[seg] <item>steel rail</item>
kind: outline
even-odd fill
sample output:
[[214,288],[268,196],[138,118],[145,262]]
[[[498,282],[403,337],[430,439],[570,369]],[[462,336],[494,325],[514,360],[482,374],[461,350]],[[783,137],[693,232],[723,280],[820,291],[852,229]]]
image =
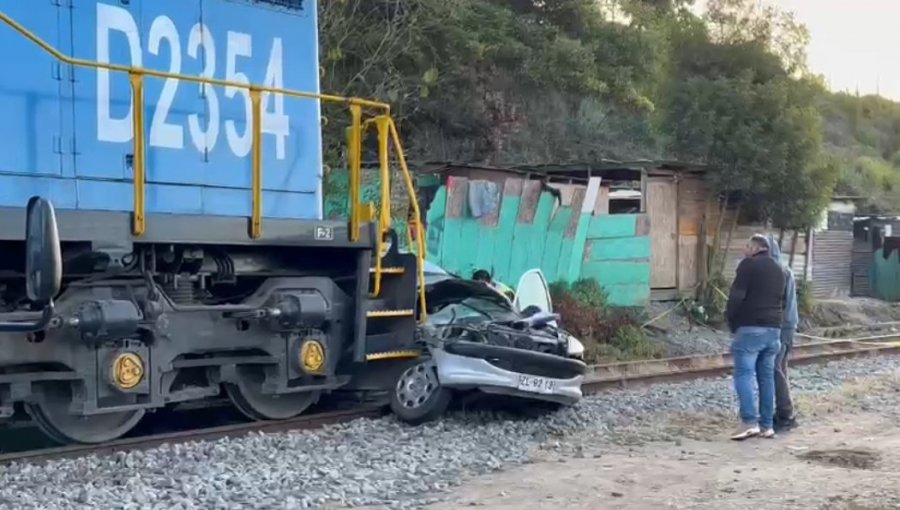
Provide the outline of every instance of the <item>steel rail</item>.
[[[730,353],[711,355],[690,356],[631,362],[617,363],[591,366],[583,384],[583,391],[588,394],[611,388],[620,388],[721,376],[730,374],[733,368],[733,359]],[[796,344],[793,348],[789,362],[790,366],[796,366],[828,362],[840,359],[900,354],[900,344],[893,342],[880,342],[876,340],[900,340],[900,335],[893,335],[812,343]]]

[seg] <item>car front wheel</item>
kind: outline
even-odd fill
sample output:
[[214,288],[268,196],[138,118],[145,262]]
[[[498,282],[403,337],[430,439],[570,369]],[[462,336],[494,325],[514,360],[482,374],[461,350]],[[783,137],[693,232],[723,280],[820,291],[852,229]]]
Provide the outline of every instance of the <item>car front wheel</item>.
[[390,406],[395,415],[403,421],[415,425],[434,420],[440,417],[448,407],[453,393],[448,389],[441,386],[437,376],[437,370],[432,359],[426,359],[418,362],[403,371],[399,377],[392,393]]

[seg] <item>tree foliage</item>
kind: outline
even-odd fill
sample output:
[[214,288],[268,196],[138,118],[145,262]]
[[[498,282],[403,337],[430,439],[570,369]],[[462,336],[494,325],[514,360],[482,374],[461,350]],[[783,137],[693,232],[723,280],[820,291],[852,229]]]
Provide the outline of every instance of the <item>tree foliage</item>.
[[[411,158],[499,164],[558,163],[619,159],[670,157],[708,164],[714,171],[710,178],[722,192],[740,191],[759,215],[783,227],[812,225],[838,177],[837,160],[823,158],[820,108],[825,89],[806,73],[805,49],[810,34],[790,14],[749,0],[710,0],[706,16],[695,15],[685,0],[331,0],[320,3],[321,49],[324,89],[351,95],[380,97],[394,104]],[[327,109],[326,155],[338,159],[347,113]]]
[[844,93],[834,94],[823,94],[818,98],[819,108],[825,121],[823,135],[825,149],[840,169],[836,190],[838,194],[856,196],[864,199],[862,206],[864,212],[897,214],[900,202],[900,104],[875,96],[858,96]]

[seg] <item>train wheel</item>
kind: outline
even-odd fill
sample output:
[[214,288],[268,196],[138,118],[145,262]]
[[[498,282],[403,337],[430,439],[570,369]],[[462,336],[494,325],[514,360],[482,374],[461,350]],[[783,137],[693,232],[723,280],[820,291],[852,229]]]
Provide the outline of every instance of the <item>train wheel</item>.
[[278,420],[290,418],[299,415],[319,400],[321,392],[317,391],[291,393],[278,395],[262,393],[262,385],[265,379],[264,369],[258,366],[249,366],[247,367],[238,367],[237,372],[238,378],[236,383],[225,383],[226,392],[236,408],[249,418],[255,420]]
[[107,442],[120,437],[135,427],[145,413],[144,409],[84,416],[72,414],[70,410],[72,399],[71,385],[66,384],[44,385],[42,394],[37,402],[26,404],[26,410],[42,431],[53,440],[63,444],[79,443],[90,444]]

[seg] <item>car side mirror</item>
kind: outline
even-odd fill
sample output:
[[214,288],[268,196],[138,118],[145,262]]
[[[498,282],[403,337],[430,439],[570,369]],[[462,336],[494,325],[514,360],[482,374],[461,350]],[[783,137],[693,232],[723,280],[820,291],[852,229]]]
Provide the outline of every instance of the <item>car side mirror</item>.
[[62,269],[61,253],[58,230],[54,208],[48,200],[35,196],[30,199],[27,206],[25,247],[26,251],[26,287],[27,297],[33,302],[44,305],[49,304],[59,292],[61,287]]

